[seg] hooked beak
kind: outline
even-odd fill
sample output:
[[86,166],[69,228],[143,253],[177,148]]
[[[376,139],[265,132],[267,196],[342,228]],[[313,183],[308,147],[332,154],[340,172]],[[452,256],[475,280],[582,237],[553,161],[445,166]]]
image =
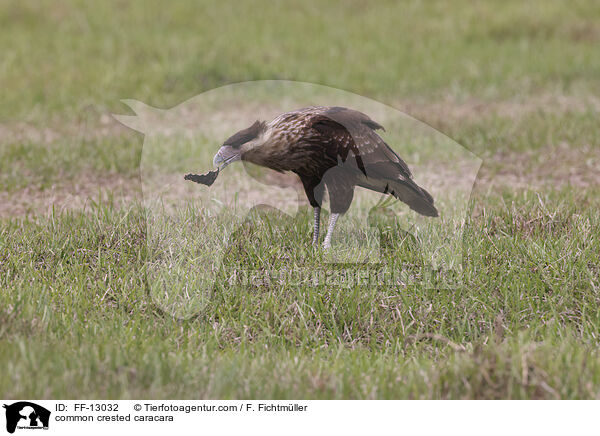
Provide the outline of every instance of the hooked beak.
[[213,159],[213,165],[220,170],[224,168],[231,163],[240,160],[241,158],[239,151],[230,146],[222,146],[219,150],[215,155]]

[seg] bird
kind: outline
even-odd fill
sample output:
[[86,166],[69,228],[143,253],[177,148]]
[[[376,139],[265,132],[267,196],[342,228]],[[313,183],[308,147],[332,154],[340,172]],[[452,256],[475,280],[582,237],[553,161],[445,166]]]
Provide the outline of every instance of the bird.
[[326,189],[329,195],[331,213],[327,232],[323,242],[324,249],[330,249],[334,229],[338,218],[348,210],[352,202],[355,188],[360,187],[377,192],[391,195],[403,202],[419,214],[429,217],[439,216],[432,196],[415,182],[408,166],[402,158],[390,148],[376,131],[385,129],[365,114],[357,110],[336,106],[312,106],[280,114],[270,122],[258,121],[227,138],[213,158],[213,165],[218,168],[217,173],[229,164],[238,161],[248,162],[280,172],[293,172],[299,177],[308,200],[314,211],[313,245],[317,246],[319,242],[321,209]]

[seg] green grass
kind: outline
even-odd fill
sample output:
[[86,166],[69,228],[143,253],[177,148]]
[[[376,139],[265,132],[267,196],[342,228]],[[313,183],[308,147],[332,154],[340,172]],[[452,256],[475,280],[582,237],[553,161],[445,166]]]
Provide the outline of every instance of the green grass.
[[72,182],[76,180],[92,176],[120,175],[128,177],[134,177],[139,170],[141,147],[132,135],[124,135],[99,138],[95,139],[75,138],[68,140],[62,138],[49,144],[32,141],[11,141],[0,148],[0,190],[7,191],[17,191],[27,187],[37,189],[46,189],[57,183]]
[[[600,10],[596,1],[558,2],[383,2],[375,6],[358,0],[344,3],[192,4],[184,1],[167,7],[160,2],[0,1],[0,85],[0,202],[0,254],[0,389],[3,398],[600,398],[600,293],[600,217],[598,103],[591,102],[600,91]],[[139,194],[141,181],[173,175],[209,160],[215,146],[212,136],[181,140],[158,137],[173,153],[149,155],[150,162],[170,169],[163,174],[144,163],[141,135],[117,126],[108,114],[129,112],[119,100],[131,97],[165,109],[219,85],[258,79],[285,79],[320,83],[414,110],[414,114],[484,159],[462,241],[463,282],[454,289],[435,289],[418,282],[392,284],[312,282],[313,275],[357,270],[362,278],[385,270],[419,272],[425,263],[421,244],[404,233],[401,222],[385,216],[368,217],[381,239],[381,262],[357,266],[327,264],[325,254],[311,249],[310,211],[301,208],[297,216],[283,217],[266,211],[233,231],[212,285],[190,319],[178,319],[158,304],[156,283],[150,279],[170,242],[154,236],[196,230],[181,251],[195,255],[185,266],[192,276],[214,253],[201,250],[207,223],[198,210],[184,209],[174,225],[148,226],[148,211],[135,195],[123,204],[117,192],[84,191],[91,196],[85,206],[63,211],[64,201],[48,216],[37,202],[57,189],[66,196],[87,182],[111,190],[111,180],[126,180],[125,189]],[[453,163],[441,161],[419,141],[407,145],[408,161],[450,170]],[[309,275],[296,280],[270,278],[266,273],[294,269]],[[12,202],[32,203],[27,217],[11,211]],[[388,128],[389,140],[401,142],[412,134]],[[231,278],[241,270],[257,275],[249,284]],[[227,174],[233,182],[243,170],[230,167]],[[196,155],[198,141],[209,145]],[[44,374],[44,384],[31,374]]]
[[[597,266],[598,238],[597,193],[567,202],[563,193],[544,198],[542,207],[534,194],[485,200],[494,207],[472,220],[465,238],[465,285],[455,290],[424,289],[418,286],[337,286],[267,282],[227,286],[224,280],[240,267],[260,271],[285,269],[288,265],[277,246],[283,242],[301,248],[310,240],[310,227],[302,216],[298,233],[288,227],[248,229],[236,235],[213,292],[197,318],[185,321],[174,319],[154,303],[144,276],[148,263],[144,219],[141,209],[117,210],[102,202],[87,213],[72,213],[40,220],[5,223],[1,236],[1,273],[2,363],[10,376],[0,381],[0,390],[7,397],[154,397],[158,396],[228,398],[240,397],[381,398],[555,398],[597,398],[600,364],[596,350],[600,323]],[[383,253],[386,266],[397,269],[411,258],[396,253],[406,249],[398,242]],[[323,268],[318,255],[296,252],[293,261],[310,270]],[[41,386],[28,377],[34,369],[46,373],[50,383]],[[254,240],[252,251],[243,247]]]
[[596,56],[600,33],[597,23],[600,10],[594,1],[578,1],[568,6],[559,0],[524,4],[518,1],[495,3],[464,1],[450,5],[445,2],[385,2],[374,6],[359,0],[348,2],[269,3],[263,6],[250,3],[180,3],[166,7],[160,2],[103,2],[102,6],[79,1],[10,2],[3,0],[0,9],[0,45],[3,49],[0,79],[4,89],[0,119],[46,120],[55,116],[74,116],[90,104],[103,109],[118,110],[121,98],[135,98],[160,107],[170,107],[201,92],[228,83],[262,79],[300,80],[328,85],[391,102],[401,97],[437,97],[448,95],[463,98],[475,95],[486,100],[546,90],[583,96],[599,92],[600,57]]

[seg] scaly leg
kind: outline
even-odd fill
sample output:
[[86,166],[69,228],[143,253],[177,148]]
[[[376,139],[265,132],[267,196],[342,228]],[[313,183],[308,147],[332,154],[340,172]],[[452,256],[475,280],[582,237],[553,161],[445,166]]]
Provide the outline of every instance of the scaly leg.
[[319,207],[315,207],[314,210],[314,217],[313,238],[313,246],[315,246],[318,244],[320,228],[320,216],[321,208]]
[[330,217],[329,225],[328,227],[328,231],[325,237],[323,245],[324,249],[329,249],[331,246],[331,240],[333,231],[338,218],[339,218],[340,214],[338,213],[332,213]]

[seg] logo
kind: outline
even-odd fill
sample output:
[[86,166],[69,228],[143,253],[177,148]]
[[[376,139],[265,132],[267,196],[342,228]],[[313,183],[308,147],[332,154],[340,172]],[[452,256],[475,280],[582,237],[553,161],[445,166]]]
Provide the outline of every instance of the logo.
[[48,429],[50,416],[51,412],[43,407],[31,402],[22,401],[14,403],[11,405],[2,405],[6,410],[6,428],[9,433],[14,433],[16,429]]
[[[320,283],[327,277],[327,286],[345,288],[347,281],[336,278],[341,267],[351,274],[359,268],[386,279],[376,278],[373,284],[384,285],[383,279],[404,287],[416,281],[429,289],[453,289],[463,285],[463,236],[470,214],[470,197],[482,160],[452,139],[410,116],[381,103],[340,90],[307,83],[268,80],[233,84],[208,91],[167,110],[154,108],[135,100],[124,100],[136,115],[113,115],[123,124],[144,134],[140,168],[146,223],[148,293],[158,307],[171,316],[182,319],[198,316],[221,290],[237,291],[236,277],[257,274],[245,260],[244,251],[250,249],[271,254],[258,275],[269,282],[274,275],[278,284],[291,282],[279,272],[289,270],[289,258],[295,263],[319,265],[313,282]],[[301,118],[287,118],[291,112],[297,113],[322,104],[330,108],[314,117],[319,128],[310,127],[323,148],[331,135],[342,135],[354,148],[341,147],[347,152],[332,151],[326,166],[337,159],[337,165],[318,173],[323,176],[307,189],[296,174],[281,172],[237,158],[236,152],[229,157],[219,154],[227,138],[262,150],[267,133],[260,125],[278,120],[297,120],[282,123],[276,136],[300,138],[306,131]],[[278,155],[269,143],[270,157],[258,159],[264,163],[273,159],[285,167],[301,161],[312,168],[306,153],[298,151],[291,163],[289,155]],[[333,246],[330,250],[312,249],[319,242],[320,208],[329,209],[328,239],[322,245]],[[352,204],[339,222],[330,202],[332,193],[346,206]],[[406,163],[416,176],[415,182],[396,178],[394,171],[404,171],[400,157],[407,159]],[[215,171],[206,172],[221,162],[219,158],[241,160],[217,176]],[[427,195],[434,198],[440,220],[422,216],[433,213],[422,204]],[[203,176],[189,178],[211,186],[198,186],[184,180],[184,173],[207,173]],[[378,161],[372,156],[370,141],[376,141]],[[321,206],[310,211],[310,199]],[[410,204],[427,213],[412,211]],[[394,254],[401,245],[404,255]],[[363,114],[350,116],[347,111]]]

